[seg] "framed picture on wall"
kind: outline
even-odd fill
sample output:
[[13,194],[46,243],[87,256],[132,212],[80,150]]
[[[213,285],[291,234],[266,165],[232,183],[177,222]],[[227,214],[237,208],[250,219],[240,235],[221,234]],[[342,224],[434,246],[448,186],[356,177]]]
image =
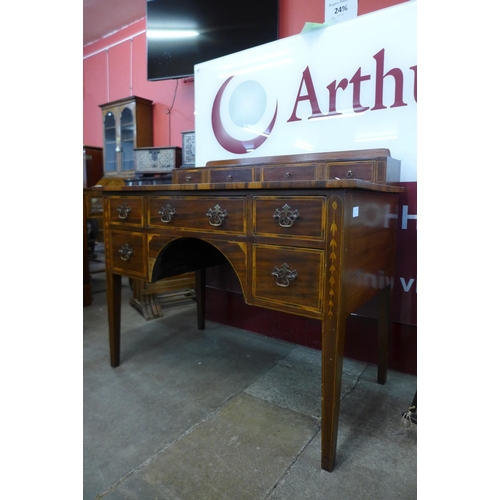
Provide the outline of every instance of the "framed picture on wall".
[[195,166],[195,131],[187,131],[182,133],[182,167],[191,167]]

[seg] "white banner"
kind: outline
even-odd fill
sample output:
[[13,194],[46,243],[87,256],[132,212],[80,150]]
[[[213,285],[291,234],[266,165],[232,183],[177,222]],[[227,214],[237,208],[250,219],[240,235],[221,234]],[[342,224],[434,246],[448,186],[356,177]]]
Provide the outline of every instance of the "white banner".
[[401,181],[416,181],[416,141],[417,61],[416,2],[407,2],[327,27],[296,35],[195,66],[195,120],[196,164],[203,167],[208,161],[234,158],[378,148],[389,148],[393,157],[402,161]]

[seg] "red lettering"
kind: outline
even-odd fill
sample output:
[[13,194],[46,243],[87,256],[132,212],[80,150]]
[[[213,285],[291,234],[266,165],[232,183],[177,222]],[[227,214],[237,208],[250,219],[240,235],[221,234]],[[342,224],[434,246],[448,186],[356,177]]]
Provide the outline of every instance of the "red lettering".
[[372,110],[386,109],[383,103],[383,91],[384,79],[388,76],[393,76],[395,83],[395,97],[394,104],[389,107],[393,108],[396,107],[407,106],[407,104],[403,102],[403,86],[404,80],[402,71],[398,68],[393,68],[384,74],[384,65],[385,49],[383,49],[373,56],[376,61],[376,72],[375,101],[375,105]]
[[372,78],[368,75],[361,75],[361,68],[359,68],[349,82],[353,84],[353,110],[357,113],[365,111],[371,108],[365,107],[361,106],[360,101],[361,82],[369,80]]
[[[382,49],[372,57],[376,60],[375,83],[375,105],[371,108],[361,104],[362,83],[371,80],[371,74],[363,75],[361,66],[357,70],[349,81],[345,78],[340,79],[338,85],[335,79],[326,88],[329,93],[328,114],[322,114],[320,109],[316,92],[309,67],[304,70],[292,112],[287,122],[293,122],[302,120],[297,115],[298,103],[308,101],[311,108],[311,114],[307,119],[329,116],[343,115],[341,111],[337,111],[337,96],[340,89],[344,91],[352,84],[352,104],[354,113],[360,113],[369,110],[376,110],[387,109],[383,102],[384,83],[388,77],[392,77],[394,81],[394,101],[390,108],[408,106],[403,100],[404,80],[403,71],[398,67],[385,71],[384,67],[385,61],[385,49]],[[414,72],[414,98],[417,103],[417,65],[408,68]]]
[[[309,119],[318,116],[322,116],[321,110],[320,110],[316,94],[312,80],[309,68],[308,66],[304,71],[295,103],[292,113],[290,117],[287,121],[289,122],[300,121],[296,114],[297,110],[298,103],[302,101],[309,101],[311,106],[312,113]],[[300,95],[303,85],[305,85],[307,94],[303,95]]]
[[416,103],[417,101],[417,65],[413,66],[409,68],[414,71],[414,98]]
[[330,116],[337,115],[341,115],[341,112],[337,112],[336,107],[336,100],[337,90],[340,88],[344,90],[348,87],[348,80],[345,78],[339,82],[338,86],[336,86],[336,79],[329,85],[327,87],[330,95],[329,100],[329,111],[328,115]]

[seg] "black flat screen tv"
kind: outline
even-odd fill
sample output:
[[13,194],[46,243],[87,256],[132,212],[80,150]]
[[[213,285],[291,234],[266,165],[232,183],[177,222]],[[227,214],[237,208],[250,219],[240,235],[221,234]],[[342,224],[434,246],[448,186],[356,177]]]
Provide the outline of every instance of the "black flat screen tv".
[[233,53],[267,43],[278,39],[279,0],[253,0],[249,2],[241,2],[237,0],[148,0],[146,14],[147,54],[147,77],[149,81],[172,79],[194,76],[194,65]]

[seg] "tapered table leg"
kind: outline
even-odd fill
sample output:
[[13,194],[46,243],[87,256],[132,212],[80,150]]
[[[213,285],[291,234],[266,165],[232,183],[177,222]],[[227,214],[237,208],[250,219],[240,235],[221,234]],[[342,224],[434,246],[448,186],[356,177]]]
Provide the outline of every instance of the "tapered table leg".
[[120,363],[120,348],[121,326],[121,289],[122,279],[121,275],[114,274],[108,271],[107,276],[107,297],[108,317],[109,335],[110,357],[111,367],[117,367]]
[[385,384],[387,379],[389,342],[390,324],[390,313],[391,291],[391,287],[388,286],[379,292],[378,325],[378,369],[377,382],[380,384]]
[[205,315],[206,293],[206,268],[203,268],[195,271],[196,282],[195,288],[196,292],[197,312],[198,328],[200,330],[205,330]]
[[346,315],[339,313],[335,318],[324,318],[322,326],[322,458],[321,463],[322,469],[331,472],[335,466],[337,442],[342,376]]

